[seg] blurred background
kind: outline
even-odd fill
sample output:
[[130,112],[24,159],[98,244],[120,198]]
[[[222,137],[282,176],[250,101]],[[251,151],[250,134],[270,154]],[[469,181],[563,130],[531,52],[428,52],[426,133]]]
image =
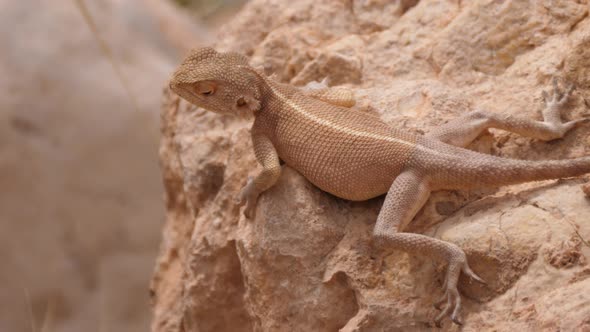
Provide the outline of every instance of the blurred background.
[[160,232],[164,219],[163,197],[158,162],[159,112],[162,90],[172,71],[189,49],[214,43],[217,28],[240,9],[245,0],[23,0],[0,0],[0,174],[2,187],[0,202],[0,331],[149,331],[150,312],[148,287],[160,241]]

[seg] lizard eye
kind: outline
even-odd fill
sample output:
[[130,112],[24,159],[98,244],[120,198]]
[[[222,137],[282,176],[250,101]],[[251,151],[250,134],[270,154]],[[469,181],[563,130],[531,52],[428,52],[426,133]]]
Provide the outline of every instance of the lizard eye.
[[238,99],[237,102],[237,106],[241,107],[242,106],[246,105],[246,102],[243,97],[242,97]]
[[201,95],[206,96],[212,95],[215,91],[215,85],[209,82],[200,82],[202,83],[196,85],[194,89],[196,93]]

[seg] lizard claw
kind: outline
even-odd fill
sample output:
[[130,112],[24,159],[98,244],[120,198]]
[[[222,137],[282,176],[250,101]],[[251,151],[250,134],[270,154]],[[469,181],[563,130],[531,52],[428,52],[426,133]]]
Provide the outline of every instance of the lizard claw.
[[251,219],[254,215],[257,199],[259,194],[257,193],[253,177],[248,177],[248,180],[245,186],[241,190],[237,197],[233,200],[237,205],[241,207],[241,206],[246,205],[244,212],[245,218]]

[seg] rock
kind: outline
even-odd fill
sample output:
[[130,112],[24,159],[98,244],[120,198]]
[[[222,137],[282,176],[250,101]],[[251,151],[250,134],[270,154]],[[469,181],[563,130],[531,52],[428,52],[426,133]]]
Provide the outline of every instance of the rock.
[[[320,191],[287,165],[277,185],[261,196],[254,219],[246,220],[232,201],[247,178],[258,170],[251,148],[246,121],[191,108],[173,98],[163,110],[164,128],[160,153],[168,199],[166,229],[152,286],[155,312],[153,329],[162,331],[196,330],[259,331],[419,331],[432,329],[437,312],[431,305],[441,296],[445,265],[420,255],[374,248],[370,236],[383,197],[364,202],[347,202]],[[590,27],[587,1],[548,3],[482,1],[454,2],[431,0],[354,2],[348,8],[340,1],[299,1],[253,0],[223,30],[217,49],[239,51],[251,56],[251,62],[282,81],[301,86],[328,77],[332,83],[353,88],[359,101],[353,111],[375,113],[394,126],[421,133],[476,108],[538,119],[542,106],[541,93],[555,76],[579,85],[566,119],[578,118],[588,113],[587,46]],[[463,296],[463,319],[466,330],[582,330],[590,328],[590,288],[587,258],[590,253],[590,204],[580,189],[584,178],[524,184],[496,189],[434,193],[408,229],[456,243],[464,249],[474,270],[489,283],[485,286],[461,276],[460,287]],[[492,129],[469,147],[476,150],[505,157],[538,160],[572,158],[590,154],[589,127],[583,126],[554,142],[543,142]],[[442,330],[458,330],[447,319]]]
[[158,244],[164,213],[157,155],[159,110],[162,86],[187,48],[195,46],[205,31],[168,3],[154,0],[140,2],[121,0],[85,1],[100,35],[110,46],[131,90],[129,95],[76,6],[76,1],[0,1],[0,166],[2,174],[2,198],[0,202],[0,250],[2,257],[0,300],[0,331],[145,331],[149,328],[150,316],[148,288]]

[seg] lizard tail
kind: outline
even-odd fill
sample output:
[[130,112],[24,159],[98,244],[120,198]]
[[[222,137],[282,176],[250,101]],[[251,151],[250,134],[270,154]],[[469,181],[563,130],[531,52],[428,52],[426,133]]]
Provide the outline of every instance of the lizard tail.
[[435,153],[433,148],[428,151],[418,151],[411,159],[409,165],[422,170],[429,175],[432,189],[465,189],[483,187],[496,187],[527,182],[572,177],[579,176],[590,172],[590,156],[573,159],[536,161],[512,159],[489,155],[454,147],[439,145]]
[[441,189],[456,189],[480,187],[496,187],[521,183],[579,176],[590,172],[590,157],[585,157],[572,159],[536,161],[511,159],[479,154],[479,158],[460,161],[458,167],[459,171],[451,177],[440,178]]
[[590,173],[590,157],[580,157],[582,158],[559,160],[535,161],[504,159],[504,165],[496,170],[490,170],[490,184],[506,185],[527,182],[581,176],[580,175]]

